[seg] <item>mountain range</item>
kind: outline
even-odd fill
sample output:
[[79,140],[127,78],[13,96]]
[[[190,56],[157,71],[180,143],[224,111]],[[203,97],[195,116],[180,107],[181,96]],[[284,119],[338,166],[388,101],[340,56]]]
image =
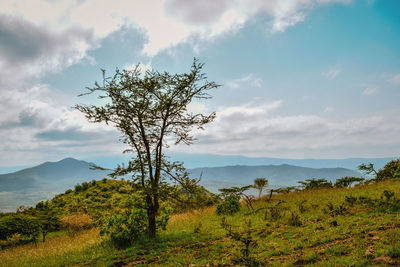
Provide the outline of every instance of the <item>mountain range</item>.
[[[12,211],[21,205],[29,206],[34,204],[41,200],[52,198],[56,194],[61,193],[79,183],[86,181],[102,179],[107,176],[107,171],[97,170],[92,170],[93,163],[88,162],[71,158],[67,158],[57,162],[46,162],[34,167],[7,174],[0,175],[0,211]],[[200,184],[204,186],[212,192],[217,192],[219,188],[233,186],[252,184],[254,179],[258,177],[266,177],[269,181],[270,187],[278,187],[296,185],[298,181],[304,180],[310,178],[324,178],[332,180],[345,176],[361,176],[357,171],[344,168],[313,168],[296,166],[285,164],[279,165],[257,166],[247,166],[241,165],[218,167],[208,167],[188,169],[193,177],[197,178],[201,176]]]
[[253,184],[254,179],[258,177],[264,177],[268,179],[270,187],[282,187],[298,185],[297,181],[302,181],[313,178],[325,178],[332,181],[345,176],[361,176],[360,172],[344,168],[312,168],[296,166],[285,164],[279,165],[257,166],[245,166],[241,165],[220,167],[195,168],[189,170],[193,177],[201,177],[201,184],[211,191],[216,192],[218,188],[236,185],[244,185]]

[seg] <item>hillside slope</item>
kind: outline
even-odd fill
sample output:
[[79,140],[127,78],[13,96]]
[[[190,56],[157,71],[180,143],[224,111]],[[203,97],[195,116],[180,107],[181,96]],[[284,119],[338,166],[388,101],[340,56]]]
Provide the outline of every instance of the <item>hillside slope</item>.
[[[99,237],[96,231],[90,230],[72,237],[62,235],[50,237],[48,242],[18,247],[0,252],[0,266],[213,266],[291,266],[295,265],[312,266],[400,266],[400,181],[388,180],[388,181],[350,188],[309,190],[275,195],[268,202],[268,197],[253,202],[254,211],[242,204],[241,211],[233,215],[217,216],[214,207],[172,216],[166,231],[160,231],[156,241],[142,240],[135,245],[126,249],[119,250],[103,242],[104,238]],[[250,241],[248,255],[244,257],[245,239]]]
[[38,201],[52,198],[57,193],[63,192],[69,188],[73,188],[77,184],[86,181],[102,179],[107,173],[104,171],[90,169],[93,164],[71,158],[67,158],[57,162],[47,162],[37,166],[12,173],[0,175],[0,211],[13,211],[21,205],[28,206],[36,204]]
[[25,169],[12,173],[0,175],[0,191],[15,191],[30,188],[43,189],[43,187],[51,188],[55,190],[64,190],[71,187],[76,184],[93,179],[98,179],[103,178],[106,173],[104,171],[96,170],[91,170],[90,167],[94,164],[71,158],[66,158],[57,162],[46,162],[34,167]]

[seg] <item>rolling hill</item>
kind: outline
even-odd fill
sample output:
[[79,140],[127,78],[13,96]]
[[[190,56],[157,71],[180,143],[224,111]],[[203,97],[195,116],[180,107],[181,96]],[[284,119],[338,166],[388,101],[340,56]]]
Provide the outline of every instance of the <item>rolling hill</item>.
[[[92,163],[71,158],[67,158],[57,162],[47,162],[34,167],[25,169],[12,173],[0,175],[0,211],[13,211],[21,205],[29,206],[34,204],[41,200],[50,199],[55,195],[75,186],[77,184],[86,181],[103,179],[107,174],[107,171],[95,170],[91,170]],[[193,177],[199,177],[202,173],[202,179],[200,183],[212,192],[217,192],[218,188],[248,184],[252,184],[255,177],[267,177],[272,187],[296,185],[298,181],[310,178],[324,178],[333,180],[345,176],[359,176],[359,172],[343,168],[308,168],[283,164],[281,165],[259,166],[232,166],[205,168],[197,168],[189,170]]]
[[76,184],[95,179],[96,180],[100,179],[106,176],[107,172],[99,170],[91,170],[90,167],[94,164],[70,158],[67,158],[57,162],[46,162],[34,167],[25,169],[12,173],[0,175],[0,212],[13,211],[18,207],[22,205],[27,206],[33,205],[39,201],[52,198],[54,195],[64,191],[69,188],[73,188]]

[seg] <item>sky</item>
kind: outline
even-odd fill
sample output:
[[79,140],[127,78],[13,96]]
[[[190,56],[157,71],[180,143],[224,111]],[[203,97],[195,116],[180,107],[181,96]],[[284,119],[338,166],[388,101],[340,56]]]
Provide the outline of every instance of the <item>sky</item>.
[[190,110],[197,112],[217,112],[217,118],[202,131],[194,133],[198,140],[191,146],[171,146],[167,152],[171,154],[192,154],[239,155],[252,157],[308,158],[392,157],[400,155],[400,1],[394,0],[182,0],[113,1],[93,0],[78,1],[50,0],[16,1],[2,0],[0,14],[0,168],[29,165],[71,157],[90,160],[118,157],[125,148],[119,141],[119,134],[113,127],[88,123],[83,115],[72,107],[76,104],[95,104],[97,100],[91,96],[77,97],[101,78],[101,68],[111,75],[117,69],[129,69],[139,64],[143,70],[151,69],[173,73],[189,72],[194,56],[205,64],[204,69],[210,81],[214,81],[222,86],[210,92],[214,98],[191,103]]

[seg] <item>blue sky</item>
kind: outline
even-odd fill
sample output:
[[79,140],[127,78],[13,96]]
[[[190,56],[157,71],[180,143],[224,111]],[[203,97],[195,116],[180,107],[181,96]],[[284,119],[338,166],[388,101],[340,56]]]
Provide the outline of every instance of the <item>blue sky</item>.
[[199,140],[193,145],[169,148],[169,154],[203,154],[240,155],[254,157],[315,158],[383,157],[400,156],[400,2],[396,0],[350,0],[190,1],[176,0],[154,1],[115,1],[111,6],[109,1],[5,1],[0,12],[0,126],[0,167],[23,166],[71,156],[82,159],[114,158],[119,156],[123,148],[114,129],[101,125],[88,124],[80,112],[70,108],[77,103],[94,103],[94,98],[76,96],[101,78],[100,68],[105,68],[110,75],[116,68],[130,68],[140,62],[144,69],[149,68],[175,73],[188,71],[194,56],[204,63],[209,79],[223,85],[214,91],[212,100],[194,103],[190,109],[200,112],[217,111],[217,119],[203,131],[194,133]]

